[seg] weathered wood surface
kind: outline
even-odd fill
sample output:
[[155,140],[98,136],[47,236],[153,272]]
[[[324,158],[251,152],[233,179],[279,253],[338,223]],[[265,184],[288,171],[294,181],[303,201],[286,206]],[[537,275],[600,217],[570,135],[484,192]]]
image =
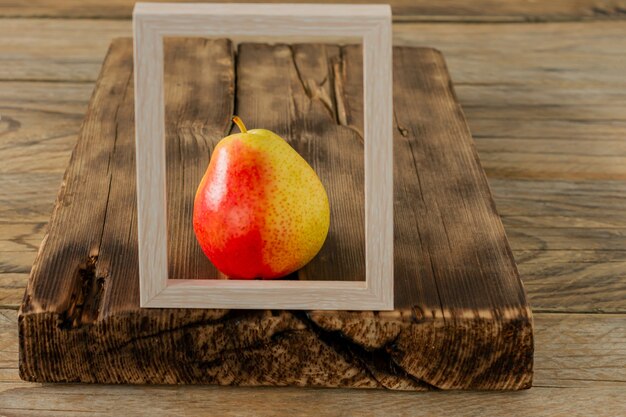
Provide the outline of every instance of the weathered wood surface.
[[[413,390],[431,388],[519,389],[530,386],[532,375],[532,334],[530,313],[506,238],[440,53],[430,49],[400,48],[395,50],[394,87],[397,125],[395,137],[395,311],[387,313],[139,309],[138,298],[132,73],[132,43],[127,39],[114,42],[106,59],[39,254],[33,267],[19,318],[21,339],[20,373],[25,380],[37,381],[129,382],[376,387]],[[285,137],[317,169],[335,207],[328,242],[315,260],[297,274],[302,280],[323,276],[356,279],[363,275],[362,216],[362,167],[362,101],[356,81],[362,69],[359,46],[240,44],[236,61],[228,41],[170,39],[165,46],[166,61],[176,59],[176,64],[165,68],[168,155],[170,260],[176,279],[207,271],[195,258],[202,256],[187,225],[191,224],[191,206],[181,200],[181,188],[190,186],[190,199],[206,165],[211,146],[228,132],[231,113],[239,114],[251,126],[264,126]],[[186,67],[202,69],[202,76]],[[333,138],[321,143],[317,137]]]
[[[363,281],[365,277],[364,198],[364,158],[363,139],[358,130],[339,122],[347,117],[338,108],[346,112],[343,96],[345,89],[356,89],[351,85],[344,86],[344,80],[359,80],[356,66],[342,76],[342,48],[305,45],[287,46],[241,45],[238,58],[235,62],[230,43],[200,50],[193,39],[185,41],[177,39],[171,56],[165,64],[167,160],[169,276],[175,278],[214,278],[222,276],[202,253],[191,228],[195,184],[199,184],[214,147],[221,138],[238,130],[230,121],[233,114],[238,114],[250,128],[259,127],[270,129],[286,139],[314,168],[325,187],[331,202],[331,222],[329,234],[318,256],[296,274],[300,280],[330,280]],[[362,83],[358,83],[359,96],[355,99],[362,109]],[[213,75],[206,75],[209,65]]]
[[[193,39],[178,39],[173,43],[166,42],[165,47],[168,52],[168,58],[165,63],[164,74],[166,157],[168,232],[168,275],[172,278],[190,279],[197,278],[216,278],[222,276],[206,257],[197,243],[192,227],[193,203],[196,190],[194,184],[199,184],[208,164],[213,149],[220,139],[229,134],[234,107],[234,91],[235,73],[233,69],[233,52],[231,44],[215,44],[214,48],[198,48]],[[133,166],[120,168],[124,170],[131,168],[122,175],[132,176]],[[214,123],[205,123],[207,117]],[[134,135],[134,130],[126,133]]]
[[[541,285],[526,286],[533,308],[548,311],[593,311],[626,312],[626,278],[619,263],[626,260],[625,239],[619,229],[626,225],[626,194],[623,140],[626,130],[623,104],[626,99],[622,74],[624,67],[621,51],[626,48],[626,29],[622,22],[595,22],[591,23],[558,23],[529,26],[524,24],[406,24],[394,26],[395,42],[407,45],[433,45],[446,53],[456,90],[468,120],[523,278],[530,277]],[[0,86],[2,129],[0,179],[0,274],[11,273],[10,282],[25,282],[51,212],[56,193],[72,149],[99,68],[111,37],[130,34],[130,22],[97,20],[4,19],[0,29],[3,62],[0,71]],[[16,309],[21,299],[21,289],[0,279],[0,304]],[[489,67],[488,77],[483,69],[487,62],[499,63]],[[571,289],[565,297],[561,291],[562,283]],[[544,156],[550,155],[549,167]]]
[[[626,26],[613,20],[625,16],[607,2],[513,2],[518,8],[533,8],[536,12],[494,17],[492,11],[508,2],[472,2],[473,15],[467,15],[468,2],[461,7],[449,1],[428,4],[449,8],[448,15],[421,15],[416,18],[453,21],[465,19],[482,21],[606,19],[601,22],[532,24],[468,24],[452,23],[394,24],[395,44],[435,47],[443,51],[488,177],[534,311],[626,312],[626,251],[614,248],[623,246],[624,239],[614,230],[626,224],[624,172],[615,157],[624,157],[623,140],[626,130],[623,52],[626,48]],[[574,315],[558,333],[543,333],[551,318],[569,316],[539,314],[535,316],[536,340],[536,372],[533,390],[515,394],[453,393],[413,394],[332,390],[117,387],[113,386],[42,385],[17,381],[17,324],[3,332],[0,343],[7,342],[0,371],[11,401],[0,414],[15,415],[72,415],[84,410],[116,416],[119,404],[138,414],[154,403],[154,410],[200,415],[223,404],[222,415],[239,409],[260,414],[308,414],[298,406],[315,398],[329,407],[310,411],[310,415],[337,414],[354,408],[362,415],[419,415],[472,413],[488,415],[623,415],[623,374],[614,372],[594,376],[597,360],[625,369],[601,335],[620,334],[602,324],[618,315]],[[129,20],[108,20],[98,11],[90,21],[70,18],[88,15],[78,7],[60,8],[53,3],[11,3],[11,15],[56,15],[62,19],[6,18],[9,9],[5,7],[0,32],[1,63],[0,68],[0,220],[0,305],[17,310],[36,251],[44,234],[52,207],[110,39],[131,34]],[[566,334],[571,353],[542,352],[558,334]],[[562,380],[545,389],[544,358],[567,360],[546,367]],[[552,166],[540,163],[549,152]],[[595,156],[596,163],[590,168],[588,156]],[[558,372],[567,369],[568,381]],[[514,171],[508,159],[518,163]],[[602,174],[605,166],[614,173]]]
[[[286,139],[305,158],[318,174],[327,191],[330,202],[331,222],[328,238],[318,256],[297,273],[300,279],[337,279],[355,281],[363,280],[365,273],[364,188],[364,155],[362,125],[352,126],[345,123],[348,103],[359,105],[362,112],[362,61],[349,70],[345,67],[351,59],[352,48],[300,44],[302,45],[240,45],[235,71],[237,75],[235,111],[250,126],[265,126]],[[357,97],[352,94],[355,88],[360,92]]]
[[335,390],[321,389],[220,387],[202,386],[130,386],[75,384],[49,384],[27,383],[20,380],[17,367],[18,360],[17,311],[0,309],[0,415],[15,416],[70,416],[87,413],[118,416],[121,409],[128,415],[165,414],[174,416],[209,415],[293,416],[298,415],[427,416],[445,414],[492,416],[512,415],[521,416],[553,415],[564,416],[622,416],[626,406],[626,399],[623,394],[626,387],[626,315],[570,314],[535,314],[535,375],[533,387],[530,391],[501,393],[469,392],[433,392],[429,393],[385,392],[378,390]]
[[[395,21],[464,21],[475,22],[564,21],[598,19],[618,19],[626,16],[626,3],[622,0],[552,0],[548,2],[509,0],[481,0],[469,2],[461,0],[448,0],[444,2],[435,2],[427,0],[390,0]],[[0,0],[0,16],[9,17],[57,17],[130,19],[135,0],[57,0],[53,2],[44,0],[33,0],[24,5],[10,0]],[[381,3],[379,0],[340,0],[339,3],[356,4]],[[235,0],[234,3],[275,3],[279,0]],[[291,3],[307,3],[311,0],[291,0]],[[323,0],[328,3],[337,3],[337,1]],[[191,2],[199,0],[181,0],[179,1]],[[154,0],[174,2],[178,0]]]

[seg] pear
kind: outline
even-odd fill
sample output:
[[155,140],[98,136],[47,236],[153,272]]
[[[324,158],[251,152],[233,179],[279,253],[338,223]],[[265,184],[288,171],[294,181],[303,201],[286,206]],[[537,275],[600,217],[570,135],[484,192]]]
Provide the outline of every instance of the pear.
[[282,277],[303,267],[319,252],[328,234],[330,219],[329,203],[326,190],[312,167],[282,138],[269,130],[261,129],[247,130],[240,118],[236,116],[232,119],[242,132],[223,138],[214,149],[207,169],[198,187],[194,201],[193,226],[198,241],[203,251],[216,268],[230,278],[239,279],[270,279]]

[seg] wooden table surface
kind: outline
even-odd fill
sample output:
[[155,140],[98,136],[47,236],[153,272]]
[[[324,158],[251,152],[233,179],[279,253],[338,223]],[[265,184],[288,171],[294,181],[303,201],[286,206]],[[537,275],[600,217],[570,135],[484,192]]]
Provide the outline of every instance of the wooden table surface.
[[447,392],[413,393],[329,389],[118,386],[38,384],[21,382],[18,376],[17,311],[34,257],[39,246],[99,69],[111,38],[130,35],[132,1],[72,0],[20,2],[0,0],[0,415],[136,415],[150,412],[171,415],[425,415],[626,415],[626,149],[626,1],[600,0],[559,0],[547,2],[506,0],[393,1],[395,45],[434,46],[445,54],[456,89],[470,125],[534,312],[536,337],[534,389],[522,392]]

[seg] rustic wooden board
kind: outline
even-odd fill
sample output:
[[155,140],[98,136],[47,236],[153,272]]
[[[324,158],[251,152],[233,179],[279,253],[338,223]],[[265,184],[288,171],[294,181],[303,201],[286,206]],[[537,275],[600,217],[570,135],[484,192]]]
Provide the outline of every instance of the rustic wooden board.
[[[626,26],[618,21],[536,24],[531,32],[526,24],[501,24],[405,23],[393,25],[397,45],[431,45],[443,51],[473,135],[523,280],[534,311],[601,312],[626,312],[626,289],[624,235],[618,229],[626,226],[626,181],[625,114],[624,61],[619,52],[626,47]],[[130,20],[42,19],[5,19],[0,27],[3,64],[0,68],[1,135],[0,153],[0,306],[18,309],[31,268],[49,220],[54,201],[92,91],[111,38],[130,35]]]
[[[397,48],[394,52],[396,130],[395,134],[396,310],[392,312],[317,312],[194,310],[142,310],[138,308],[132,97],[132,57],[130,40],[118,40],[111,46],[59,195],[49,229],[33,267],[19,318],[20,344],[20,376],[30,381],[60,381],[157,383],[209,383],[243,385],[287,385],[373,387],[416,390],[434,388],[520,389],[529,387],[532,379],[532,330],[530,313],[512,256],[460,107],[454,96],[442,56],[432,49]],[[178,118],[179,128],[171,132],[180,142],[192,140],[210,143],[229,132],[229,115],[235,110],[252,125],[261,125],[279,132],[304,126],[314,132],[316,123],[333,123],[349,137],[357,138],[362,121],[361,98],[353,83],[361,66],[356,47],[241,45],[236,59],[229,51],[227,41],[197,41],[167,51],[186,50],[206,61],[201,97],[192,84],[178,90],[172,86],[165,89],[199,99]],[[242,67],[256,59],[264,59],[276,70]],[[256,94],[272,94],[272,106],[253,104]],[[202,117],[196,113],[200,104],[209,106],[212,99],[214,108]],[[274,83],[272,92],[259,91],[259,81]],[[215,61],[225,68],[211,67]]]
[[354,415],[372,417],[385,416],[439,416],[443,410],[452,415],[502,416],[507,415],[535,417],[539,415],[562,416],[610,416],[621,417],[626,406],[626,398],[622,394],[626,386],[626,314],[534,314],[535,357],[533,389],[528,391],[501,392],[496,395],[473,391],[457,392],[452,391],[423,393],[399,392],[389,393],[383,390],[319,389],[193,386],[132,386],[80,384],[40,384],[20,381],[18,371],[18,347],[17,310],[0,310],[0,416],[76,416],[88,412],[101,416],[119,416],[121,408],[128,415],[158,414],[167,409],[168,416],[203,416],[210,410],[211,415],[229,415],[236,414],[273,417]]

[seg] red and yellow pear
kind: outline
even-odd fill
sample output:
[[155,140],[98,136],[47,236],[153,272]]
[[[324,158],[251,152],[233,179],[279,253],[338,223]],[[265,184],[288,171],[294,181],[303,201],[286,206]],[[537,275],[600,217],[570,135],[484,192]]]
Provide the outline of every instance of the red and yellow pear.
[[240,118],[235,116],[233,120],[242,131],[223,138],[214,149],[207,169],[198,187],[194,202],[193,227],[200,246],[215,267],[230,278],[241,279],[269,279],[282,277],[295,271],[307,264],[320,250],[327,236],[330,219],[329,202],[324,186],[311,166],[283,139],[271,131],[263,129],[247,130]]

